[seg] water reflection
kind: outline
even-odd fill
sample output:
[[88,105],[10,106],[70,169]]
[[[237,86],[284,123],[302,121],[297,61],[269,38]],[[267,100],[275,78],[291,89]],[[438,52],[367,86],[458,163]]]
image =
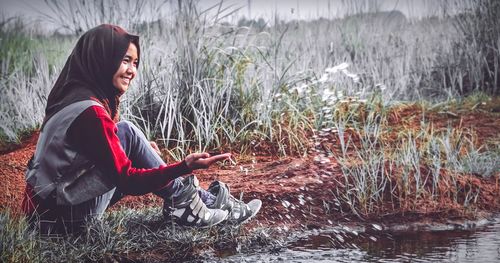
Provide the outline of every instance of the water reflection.
[[290,262],[479,262],[500,262],[500,219],[492,224],[476,231],[447,231],[412,233],[388,233],[374,231],[359,234],[355,231],[332,231],[328,233],[317,233],[290,243],[286,248],[274,253],[258,253],[247,255],[234,255],[223,259],[227,262],[273,262],[277,261]]

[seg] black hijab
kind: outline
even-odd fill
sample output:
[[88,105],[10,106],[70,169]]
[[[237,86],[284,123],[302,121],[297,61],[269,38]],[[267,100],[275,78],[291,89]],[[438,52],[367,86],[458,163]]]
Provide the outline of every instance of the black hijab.
[[114,121],[118,121],[118,117],[119,98],[122,94],[118,89],[113,86],[112,81],[113,75],[117,71],[130,43],[134,43],[137,48],[138,58],[140,54],[139,41],[139,37],[128,33],[120,27],[115,25],[103,24],[88,31],[81,36],[67,61],[49,95],[45,112],[45,116],[42,128],[45,124],[53,115],[66,106],[75,102],[91,99],[101,103]]

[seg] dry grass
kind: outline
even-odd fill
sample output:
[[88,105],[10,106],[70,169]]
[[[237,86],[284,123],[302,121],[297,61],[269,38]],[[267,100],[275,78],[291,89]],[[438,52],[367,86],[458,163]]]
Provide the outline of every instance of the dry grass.
[[[375,101],[344,104],[339,107],[333,120],[336,128],[337,142],[328,149],[341,166],[343,176],[334,192],[335,199],[345,205],[343,210],[357,215],[362,218],[383,212],[404,211],[419,211],[423,204],[441,203],[440,207],[460,207],[472,213],[482,204],[479,200],[483,195],[482,191],[489,191],[481,187],[480,180],[490,181],[492,176],[496,177],[500,176],[500,145],[495,132],[491,131],[479,141],[476,131],[484,128],[473,126],[482,119],[473,120],[481,114],[483,121],[495,120],[499,114],[488,111],[475,113],[466,107],[480,103],[487,109],[492,100],[482,94],[466,98],[459,107],[454,102],[436,109],[424,104],[403,105],[385,108]],[[443,108],[463,109],[456,121],[447,118],[447,113],[442,111]]]
[[268,228],[256,228],[250,231],[238,227],[222,226],[204,230],[186,228],[170,225],[164,221],[161,212],[156,208],[134,210],[126,209],[106,214],[103,220],[92,221],[88,225],[86,231],[83,235],[52,238],[39,236],[36,232],[29,228],[24,218],[13,218],[9,211],[1,211],[0,216],[0,249],[2,262],[69,262],[94,261],[171,262],[208,259],[215,257],[215,253],[219,251],[231,251],[235,253],[249,251],[257,249],[270,249],[281,246],[282,242],[278,239],[273,238],[273,230]]

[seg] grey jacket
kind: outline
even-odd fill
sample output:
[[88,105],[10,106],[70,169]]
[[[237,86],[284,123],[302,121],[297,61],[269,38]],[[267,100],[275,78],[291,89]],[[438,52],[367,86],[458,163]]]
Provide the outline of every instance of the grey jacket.
[[114,188],[116,184],[112,179],[107,177],[90,161],[84,156],[76,151],[72,145],[68,142],[67,135],[67,130],[75,119],[86,109],[91,106],[95,105],[102,106],[98,103],[91,100],[87,100],[73,103],[67,106],[55,114],[45,125],[39,137],[34,155],[28,166],[26,173],[26,180],[33,188],[35,193],[44,199],[55,194],[57,205],[76,205],[101,195]]

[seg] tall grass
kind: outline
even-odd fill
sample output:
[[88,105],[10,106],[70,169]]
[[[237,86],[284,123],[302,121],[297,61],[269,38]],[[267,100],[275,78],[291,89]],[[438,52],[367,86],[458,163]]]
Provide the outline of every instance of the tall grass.
[[37,33],[36,29],[28,29],[24,23],[18,19],[7,19],[1,23],[0,34],[0,141],[18,141],[21,134],[36,129],[43,119],[46,99],[61,63],[63,54],[68,54],[69,40],[64,37],[48,38]]
[[[47,95],[78,35],[101,23],[116,23],[141,36],[141,68],[138,76],[122,101],[122,116],[138,124],[150,139],[160,140],[169,151],[170,157],[180,160],[188,151],[217,149],[248,153],[256,151],[282,155],[305,154],[310,147],[308,138],[325,129],[336,132],[338,147],[323,154],[335,157],[342,170],[337,189],[332,189],[334,199],[340,201],[342,211],[355,214],[362,218],[388,209],[415,210],[423,203],[447,201],[473,209],[482,189],[467,181],[468,173],[489,179],[499,171],[500,148],[475,145],[473,136],[464,129],[435,130],[423,117],[419,129],[406,129],[395,135],[390,132],[388,117],[389,106],[403,100],[444,100],[476,90],[498,95],[498,62],[500,43],[498,36],[495,1],[481,1],[466,13],[447,18],[431,17],[411,21],[398,12],[353,15],[341,19],[282,22],[277,17],[274,24],[250,23],[248,27],[221,22],[236,9],[218,4],[201,11],[194,1],[180,1],[168,18],[157,15],[158,21],[143,22],[139,10],[161,6],[162,2],[149,6],[144,2],[136,9],[120,12],[105,13],[110,1],[102,0],[96,5],[80,1],[47,1],[58,17],[46,17],[76,36],[41,36],[32,34],[24,25],[7,21],[0,23],[0,140],[17,141],[22,132],[36,129],[42,120]],[[157,217],[142,214],[136,217],[128,210],[126,215],[112,214],[106,224],[95,222],[85,236],[59,240],[43,240],[28,230],[24,221],[15,222],[8,213],[0,213],[2,261],[105,261],[134,259],[155,250],[166,258],[184,260],[166,247],[175,247],[189,255],[198,249],[233,243],[236,233],[181,232],[164,225]],[[254,239],[267,242],[264,234]]]
[[[487,50],[477,53],[477,45],[484,34],[474,35],[480,25],[494,26],[493,15],[479,16],[476,12],[490,12],[481,4],[459,16],[443,18],[433,17],[410,21],[397,11],[390,12],[357,14],[331,20],[297,21],[283,22],[276,17],[274,23],[242,23],[238,26],[223,21],[237,9],[222,2],[201,10],[195,1],[180,1],[176,4],[159,1],[127,1],[114,8],[107,8],[113,1],[102,0],[94,4],[84,0],[59,2],[46,0],[53,13],[45,14],[44,18],[76,35],[101,23],[116,23],[141,36],[142,53],[140,75],[123,99],[123,116],[139,125],[151,139],[160,139],[176,159],[191,150],[203,150],[215,148],[245,152],[266,151],[282,155],[307,152],[309,134],[314,130],[337,125],[329,121],[335,109],[335,102],[349,96],[366,99],[378,93],[386,104],[401,100],[446,98],[475,89],[497,93],[497,89],[487,85],[496,78],[498,51],[491,38]],[[62,41],[56,37],[32,38],[22,30],[14,38],[7,23],[2,23],[2,41],[9,41],[2,45],[0,54],[12,54],[7,50],[25,45],[13,42],[18,38],[29,44],[14,56],[2,58],[2,100],[1,135],[14,141],[20,132],[36,128],[43,115],[43,105],[49,90],[76,37],[67,37]],[[54,59],[47,47],[58,43],[58,59]],[[468,72],[478,75],[490,77],[472,81]],[[150,20],[141,16],[149,9],[155,9]],[[469,19],[458,27],[455,23],[463,16]],[[161,7],[170,7],[171,13],[160,13]],[[488,64],[470,62],[470,58],[480,61],[486,60]],[[14,66],[12,57],[24,66]],[[461,67],[463,61],[469,61],[466,68]],[[23,98],[23,107],[17,107]]]
[[152,0],[148,1],[128,0],[121,1],[103,0],[92,1],[88,0],[44,0],[47,7],[47,11],[39,11],[43,20],[57,26],[57,30],[76,35],[79,35],[100,24],[105,23],[120,25],[126,28],[137,30],[142,26],[144,22],[153,22],[159,18],[161,9],[166,5],[167,1],[163,0]]
[[[491,0],[480,0],[474,5],[467,7],[467,12],[453,19],[454,24],[464,36],[463,41],[454,45],[452,53],[455,63],[447,66],[452,67],[459,70],[450,69],[450,73],[446,74],[446,80],[448,83],[460,86],[460,91],[465,92],[473,90],[478,90],[485,91],[496,94],[500,93],[500,67],[499,63],[500,47],[500,22],[498,18],[498,12],[500,12],[500,2]],[[457,71],[462,73],[460,77],[462,82],[458,81],[452,77],[453,71]]]
[[[338,181],[338,185],[333,191],[334,199],[343,203],[342,212],[348,211],[362,218],[382,212],[399,211],[417,211],[424,204],[431,210],[440,207],[439,203],[457,205],[473,211],[482,191],[481,186],[474,183],[476,176],[487,180],[500,171],[500,154],[497,142],[479,146],[473,132],[461,127],[436,129],[423,115],[419,125],[409,127],[401,131],[393,129],[389,123],[386,115],[387,109],[366,105],[363,110],[356,113],[349,109],[339,112],[333,120],[339,143],[329,150],[340,165],[342,174]],[[360,109],[355,103],[350,103],[350,109]],[[345,106],[340,104],[337,108],[341,109]],[[389,110],[397,111],[397,107]]]

